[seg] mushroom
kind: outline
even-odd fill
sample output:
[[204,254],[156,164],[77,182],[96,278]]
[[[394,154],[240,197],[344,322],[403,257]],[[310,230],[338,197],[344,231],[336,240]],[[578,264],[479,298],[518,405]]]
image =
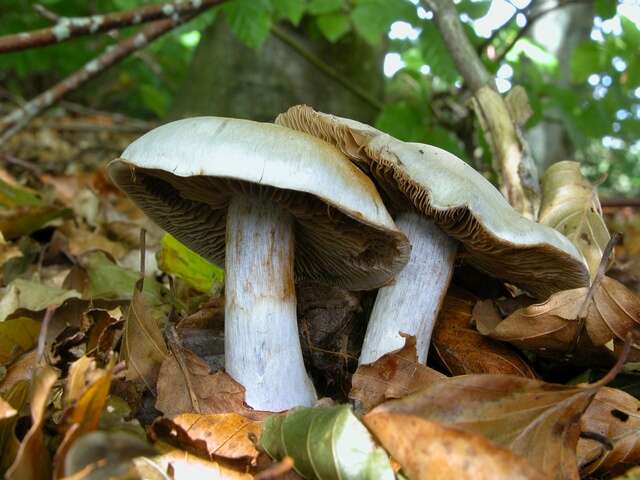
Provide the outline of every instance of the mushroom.
[[372,363],[383,355],[403,347],[405,340],[398,332],[416,336],[418,358],[421,363],[426,363],[432,330],[449,283],[457,248],[463,250],[465,259],[480,270],[522,288],[537,297],[545,298],[556,291],[589,285],[589,274],[583,256],[567,238],[555,230],[528,220],[512,209],[497,189],[479,173],[459,158],[439,148],[425,144],[402,142],[374,128],[359,122],[318,112],[307,106],[300,105],[291,108],[276,119],[276,123],[311,134],[335,145],[352,160],[375,179],[389,198],[390,209],[396,212],[396,224],[408,237],[412,245],[411,258],[407,266],[397,277],[394,284],[380,289],[370,318],[360,358],[360,364]]
[[327,282],[355,290],[374,289],[389,282],[408,262],[410,247],[406,238],[395,226],[372,181],[358,169],[335,147],[312,136],[276,125],[243,120],[208,117],[200,117],[176,121],[154,129],[132,143],[119,158],[109,164],[110,176],[150,218],[195,251],[211,261],[225,266],[225,370],[247,390],[245,400],[252,408],[268,411],[281,411],[300,405],[310,406],[316,399],[315,390],[305,370],[298,336],[294,276]]

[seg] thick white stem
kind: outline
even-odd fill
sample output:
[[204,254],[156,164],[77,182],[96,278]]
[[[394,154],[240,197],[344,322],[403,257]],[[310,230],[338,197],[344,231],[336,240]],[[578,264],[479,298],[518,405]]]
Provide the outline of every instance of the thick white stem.
[[238,195],[230,203],[227,216],[226,247],[225,351],[225,370],[246,389],[245,402],[255,409],[276,412],[302,405],[311,406],[316,398],[315,390],[305,370],[298,334],[294,277],[294,221],[291,215],[268,199]]
[[450,282],[458,242],[445,234],[431,221],[413,212],[407,212],[397,216],[396,225],[408,238],[412,246],[411,256],[408,264],[396,277],[394,283],[379,290],[368,325],[359,362],[363,364],[371,364],[384,355],[404,347],[405,339],[400,336],[399,332],[415,336],[419,363],[425,364],[429,347],[431,336],[440,307]]

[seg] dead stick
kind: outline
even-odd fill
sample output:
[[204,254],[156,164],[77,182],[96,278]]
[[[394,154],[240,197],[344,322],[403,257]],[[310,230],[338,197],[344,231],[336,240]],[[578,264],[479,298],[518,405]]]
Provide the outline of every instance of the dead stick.
[[188,17],[202,12],[216,5],[224,2],[226,0],[174,0],[163,4],[146,6],[131,10],[83,17],[57,17],[55,26],[32,31],[0,36],[0,53],[16,51],[58,43],[73,38],[141,24],[157,20],[169,20],[174,23],[178,23]]
[[152,41],[176,27],[180,23],[170,19],[165,19],[150,24],[143,29],[115,45],[106,49],[104,53],[86,64],[82,68],[31,100],[8,114],[0,122],[0,146],[10,137],[22,129],[35,117],[72,91],[76,90],[90,80],[124,59],[132,53],[144,47]]

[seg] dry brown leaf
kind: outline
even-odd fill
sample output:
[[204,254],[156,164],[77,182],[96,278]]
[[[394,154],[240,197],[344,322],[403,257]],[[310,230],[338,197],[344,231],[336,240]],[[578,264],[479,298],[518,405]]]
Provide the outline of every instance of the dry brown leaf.
[[4,400],[0,398],[0,478],[14,461],[20,447],[20,443],[16,436],[15,427],[19,418],[18,413],[25,407],[28,400],[29,388],[29,383],[26,381],[16,383],[11,390],[3,394]]
[[[608,473],[615,467],[618,469],[640,463],[640,401],[627,393],[617,389],[604,387],[598,393],[582,418],[582,435],[590,438],[581,438],[578,443],[578,462],[581,468],[581,473],[590,474],[595,472]],[[613,448],[609,449],[602,441],[595,440],[592,433],[608,440]]]
[[49,480],[51,476],[51,459],[44,442],[44,435],[42,429],[51,390],[58,377],[58,373],[52,367],[42,367],[34,373],[30,404],[32,421],[32,425],[21,444],[14,462],[6,473],[6,480]]
[[142,381],[150,391],[156,383],[160,366],[169,355],[159,324],[158,313],[151,308],[142,288],[142,280],[138,280],[126,318],[120,355],[127,365],[127,380]]
[[[523,349],[535,350],[541,353],[565,353],[574,351],[580,324],[578,318],[589,290],[585,287],[555,293],[544,302],[518,310],[509,316],[492,329],[488,328],[488,335],[495,339],[509,342]],[[624,341],[627,333],[640,327],[640,298],[616,280],[605,276],[594,288],[594,294],[586,310],[584,325],[587,335],[581,335],[582,343],[578,345],[578,350],[604,346],[613,339]]]
[[542,480],[548,478],[538,471],[525,460],[506,449],[498,447],[480,435],[448,427],[419,416],[376,409],[365,416],[364,422],[380,441],[389,454],[400,463],[404,472],[412,479],[459,480]]
[[352,377],[352,386],[349,397],[360,402],[363,410],[367,411],[388,399],[401,398],[420,389],[422,386],[430,384],[434,379],[444,378],[444,375],[418,362],[415,336],[406,336],[405,346],[401,349],[385,355],[372,364],[360,365]]
[[546,383],[542,381],[509,375],[485,375],[467,375],[436,380],[416,393],[400,400],[390,401],[375,408],[367,416],[383,413],[411,415],[481,435],[498,445],[526,458],[533,466],[552,478],[560,480],[579,479],[576,456],[576,447],[580,431],[580,418],[597,392],[597,386],[575,387]]
[[167,472],[172,472],[171,478],[178,480],[203,479],[228,480],[252,480],[253,476],[244,468],[229,462],[208,460],[194,455],[183,450],[177,449],[163,442],[156,442],[154,446],[160,451],[161,455],[151,458],[141,458],[134,460],[137,471],[141,478],[148,479],[166,479]]
[[245,389],[224,371],[211,373],[207,364],[191,351],[184,349],[180,349],[182,358],[180,362],[172,355],[166,358],[162,365],[158,376],[156,408],[170,418],[183,413],[213,414],[218,413],[237,413],[243,416],[254,419],[262,419],[267,413],[254,411],[244,403]]
[[61,429],[64,434],[62,441],[56,452],[54,460],[54,475],[56,479],[64,476],[64,463],[66,455],[74,442],[84,434],[97,430],[99,422],[108,399],[114,363],[113,359],[104,370],[96,367],[95,361],[85,356],[73,363],[70,368],[65,395],[65,402],[67,409],[64,413]]
[[479,373],[512,374],[530,378],[536,378],[535,373],[518,352],[508,345],[495,341],[484,336],[472,327],[472,310],[477,298],[470,294],[457,289],[451,289],[445,298],[433,333],[432,344],[433,350],[442,363],[454,376],[466,374]]
[[598,269],[605,247],[609,240],[610,236],[604,221],[599,200],[595,189],[581,173],[579,163],[571,161],[560,161],[549,167],[542,178],[543,193],[539,217],[539,223],[549,226],[559,231],[569,238],[583,254],[586,260],[593,280]]
[[201,455],[211,458],[216,457],[232,460],[247,460],[253,463],[257,458],[259,453],[251,439],[252,435],[259,439],[261,431],[260,423],[234,413],[222,414],[199,414],[188,413],[179,415],[172,419],[166,418],[159,418],[152,424],[152,432],[158,438],[162,438],[182,449],[197,452]]
[[67,222],[64,227],[59,230],[64,233],[67,238],[68,244],[67,248],[70,254],[77,257],[88,251],[95,250],[101,250],[106,252],[116,259],[120,259],[128,253],[129,249],[119,242],[114,242],[98,231],[92,231],[85,227],[76,227],[72,222]]
[[32,378],[36,365],[37,353],[35,349],[22,355],[14,362],[9,367],[4,377],[0,382],[0,393],[6,392],[13,388],[18,383],[22,381],[28,381]]

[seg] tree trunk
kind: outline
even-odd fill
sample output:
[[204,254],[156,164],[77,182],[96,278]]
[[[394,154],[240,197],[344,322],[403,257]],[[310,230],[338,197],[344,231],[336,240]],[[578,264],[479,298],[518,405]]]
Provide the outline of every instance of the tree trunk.
[[[241,43],[230,30],[221,15],[206,30],[195,53],[184,89],[185,94],[177,98],[173,110],[173,117],[204,115],[213,115],[252,119],[260,121],[273,121],[276,115],[284,111],[294,104],[305,103],[319,110],[367,122],[373,122],[377,113],[376,109],[321,72],[292,48],[271,34],[259,50],[250,49]],[[320,35],[310,22],[303,22],[297,29],[287,24],[279,26],[308,50],[324,61],[352,83],[378,99],[382,97],[384,80],[382,69],[384,52],[382,47],[373,48],[354,34],[348,34],[335,44],[331,44]]]
[[[567,88],[571,81],[571,57],[577,45],[589,38],[593,21],[593,3],[587,2],[566,5],[544,15],[532,25],[530,37],[543,46],[557,57],[559,66],[559,76],[556,84]],[[527,137],[541,176],[552,163],[573,158],[574,147],[564,126],[557,122],[543,121],[527,132]],[[535,3],[532,14],[552,8],[563,0],[542,0]],[[546,114],[557,117],[552,110]]]

